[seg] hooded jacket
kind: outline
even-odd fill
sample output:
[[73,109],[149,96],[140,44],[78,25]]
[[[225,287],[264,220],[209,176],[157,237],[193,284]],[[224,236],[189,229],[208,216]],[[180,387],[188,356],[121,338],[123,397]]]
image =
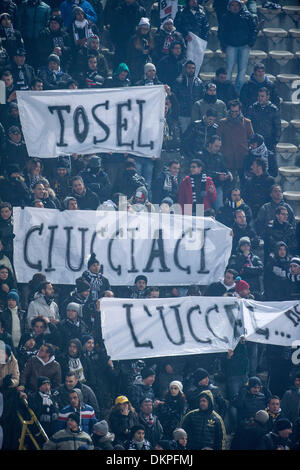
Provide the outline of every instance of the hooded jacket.
[[[62,382],[64,382],[66,374],[70,371],[75,371],[79,380],[84,383],[87,382],[88,384],[91,376],[91,370],[90,365],[87,360],[83,353],[81,341],[77,338],[73,338],[66,343],[66,352],[61,354],[57,354],[57,359],[59,363],[61,368]],[[68,348],[71,343],[75,344],[77,348],[77,352],[76,356],[70,356],[68,352]]]
[[266,230],[270,222],[275,219],[275,212],[278,207],[282,206],[286,208],[288,212],[288,221],[293,227],[296,225],[294,212],[290,205],[282,199],[278,204],[271,200],[271,201],[266,203],[261,206],[258,212],[256,222],[256,230],[259,235],[264,236]]
[[269,396],[266,396],[264,393],[260,392],[257,394],[253,394],[250,392],[249,385],[241,388],[237,397],[233,401],[233,406],[237,408],[238,412],[239,421],[246,421],[255,416],[256,412],[260,410],[265,410]]
[[262,105],[257,101],[249,107],[247,112],[246,117],[250,119],[255,133],[261,134],[264,138],[267,148],[271,150],[275,150],[275,146],[279,141],[281,133],[281,121],[279,109],[273,104],[269,100],[266,105]]
[[276,91],[274,83],[266,75],[263,82],[258,82],[255,78],[254,72],[251,74],[250,80],[243,85],[241,89],[239,98],[243,106],[243,112],[246,113],[249,107],[254,104],[257,100],[258,95],[258,91],[263,87],[267,88],[270,93],[270,101],[278,108],[280,108],[280,100],[278,95]]
[[179,103],[179,116],[189,117],[191,116],[192,108],[193,104],[198,101],[202,99],[204,95],[204,86],[202,80],[198,77],[195,76],[191,79],[191,83],[189,83],[189,78],[184,74],[176,79],[174,91]]
[[81,391],[75,387],[74,392],[75,390],[79,399],[79,409],[75,409],[72,405],[68,405],[63,408],[59,413],[57,420],[56,427],[58,431],[65,428],[68,416],[72,413],[78,413],[80,416],[80,426],[84,432],[90,435],[92,434],[94,424],[96,424],[97,420],[95,416],[95,412],[92,407],[83,403],[83,396]]
[[55,433],[43,446],[43,450],[78,450],[82,446],[87,446],[88,450],[93,450],[94,448],[91,438],[87,432],[81,431],[81,429],[77,432],[73,432],[67,428],[62,430]]
[[241,5],[241,10],[237,13],[233,13],[228,10],[223,16],[219,25],[218,34],[222,49],[226,49],[227,46],[236,47],[248,46],[252,48],[256,40],[258,31],[255,19],[244,7],[241,1],[238,0]]
[[171,88],[173,90],[175,86],[177,77],[182,73],[183,61],[183,48],[182,43],[179,43],[181,45],[182,51],[181,55],[177,58],[171,53],[174,47],[179,42],[175,41],[170,45],[169,55],[161,58],[157,65],[157,71],[158,77],[164,84],[168,84]]
[[186,390],[186,395],[190,410],[196,409],[199,405],[199,401],[201,396],[204,391],[208,391],[212,394],[213,400],[214,408],[219,414],[223,419],[226,412],[227,407],[226,402],[223,397],[218,387],[210,383],[207,386],[203,385],[199,385],[194,383],[191,387]]
[[154,402],[155,397],[154,392],[152,386],[144,384],[141,377],[137,377],[134,382],[130,387],[128,391],[128,397],[133,407],[137,410],[139,410],[140,405],[142,401],[146,398],[149,398]]
[[208,400],[209,406],[207,410],[203,411],[200,409],[195,409],[186,414],[181,422],[180,427],[186,431],[188,435],[188,449],[193,450],[200,450],[206,447],[208,447],[214,450],[225,450],[225,444],[226,430],[222,419],[214,410],[214,401],[213,396],[210,390],[205,390],[199,395],[199,399],[204,396]]
[[[205,13],[202,7],[198,6],[195,10],[195,15],[188,6],[187,6],[182,10],[177,12],[176,16],[174,20],[174,24],[177,29],[183,36],[186,40],[186,38],[190,32],[194,34],[205,41],[209,40],[208,39],[209,31],[209,24]],[[185,5],[188,5],[188,1],[187,0]]]
[[84,12],[87,19],[88,20],[94,23],[97,23],[97,16],[94,9],[90,3],[91,2],[89,2],[85,0],[80,0],[77,3],[73,0],[66,0],[61,3],[59,8],[60,8],[61,13],[64,23],[65,28],[68,29],[70,26],[72,22],[73,16],[73,6],[78,6],[83,9]]
[[[78,381],[75,388],[81,390],[83,398],[83,402],[91,406],[94,410],[97,417],[100,415],[100,411],[98,401],[93,390],[89,386]],[[69,404],[69,391],[63,383],[54,391],[54,395],[55,399],[58,403],[59,409],[63,408]]]
[[[289,298],[289,282],[287,276],[289,269],[290,261],[290,257],[288,254],[288,248],[287,244],[282,241],[276,242],[275,248],[273,253],[271,253],[267,261],[265,269],[265,274],[264,283],[266,299],[273,301],[283,301]],[[281,246],[284,246],[286,249],[286,257],[279,257],[278,251]]]
[[26,0],[20,4],[20,9],[18,12],[19,19],[21,22],[21,31],[23,39],[37,39],[42,29],[46,27],[50,18],[51,10],[50,6],[42,1],[38,0],[36,2],[28,0]]
[[59,320],[59,310],[57,304],[53,300],[48,304],[43,294],[36,292],[34,296],[34,300],[30,302],[29,307],[28,305],[27,320],[28,326],[30,327],[32,319],[38,316],[44,316],[48,318],[54,317],[55,320]]

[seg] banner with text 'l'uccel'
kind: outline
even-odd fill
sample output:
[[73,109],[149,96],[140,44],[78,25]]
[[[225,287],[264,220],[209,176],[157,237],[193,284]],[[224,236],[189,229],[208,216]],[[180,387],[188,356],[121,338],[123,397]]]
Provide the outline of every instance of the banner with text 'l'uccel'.
[[227,352],[229,348],[234,350],[242,335],[250,341],[283,346],[292,346],[300,337],[300,303],[295,301],[281,302],[262,302],[250,301],[229,297],[184,297],[180,298],[156,299],[123,299],[103,298],[101,304],[102,333],[108,353],[113,360],[121,360],[156,357]]
[[17,91],[17,97],[22,128],[28,152],[30,156],[42,158],[56,157],[63,154],[88,154],[100,152],[131,153],[138,156],[147,157],[160,157],[163,138],[165,93],[163,85],[157,86],[133,87],[90,90],[76,90],[26,91]]
[[95,252],[103,268],[103,275],[107,277],[112,285],[133,285],[135,277],[141,273],[147,276],[149,285],[180,285],[199,284],[206,285],[219,280],[224,274],[230,255],[232,243],[231,229],[210,218],[153,213],[142,213],[130,214],[125,211],[60,211],[52,209],[26,208],[14,208],[14,263],[18,282],[28,282],[36,272],[44,272],[48,280],[55,284],[75,284],[75,280],[87,269],[87,262],[91,252]]

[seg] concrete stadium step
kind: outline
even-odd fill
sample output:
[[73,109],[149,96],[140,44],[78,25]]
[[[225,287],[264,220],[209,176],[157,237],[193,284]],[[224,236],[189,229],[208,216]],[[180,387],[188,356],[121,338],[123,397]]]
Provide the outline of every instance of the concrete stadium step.
[[[276,89],[278,93],[283,99],[285,101],[295,100],[293,96],[297,95],[297,81],[300,80],[300,75],[283,73],[277,75],[276,85]],[[287,118],[285,115],[281,117],[289,121],[292,119],[299,119],[298,115],[294,115]],[[296,104],[298,103],[293,103]]]
[[[201,72],[199,76],[203,82],[207,82],[207,83],[211,81],[215,78],[215,73],[213,72]],[[234,84],[237,74],[235,73],[233,73],[232,77],[232,81]],[[245,77],[246,80],[249,80],[250,76],[246,74]]]
[[271,74],[276,75],[284,73],[291,74],[295,73],[296,74],[299,69],[297,66],[298,64],[298,59],[294,54],[289,51],[285,50],[286,51],[280,50],[282,51],[276,50],[272,50],[268,52],[268,57],[266,61],[266,68]]
[[284,198],[288,204],[290,204],[294,212],[297,219],[299,220],[300,218],[300,191],[284,191],[283,194]]
[[250,55],[247,68],[247,72],[246,73],[250,74],[254,71],[253,70],[255,63],[260,62],[264,63],[266,66],[266,61],[268,57],[268,55],[265,51],[261,50],[254,49],[250,51]]
[[210,29],[209,40],[208,38],[208,43],[207,47],[211,50],[216,51],[219,47],[220,49],[220,43],[218,37],[218,26],[212,26]]
[[291,28],[293,29],[289,29],[290,45],[290,47],[288,48],[290,51],[296,53],[294,52],[300,51],[300,31],[299,29],[295,29]]
[[[296,4],[292,5],[289,5],[283,6],[283,12],[284,14],[280,16],[280,27],[281,27],[288,30],[288,29],[293,28],[299,29],[300,23],[300,6]],[[296,0],[295,3],[297,3]]]
[[293,143],[293,139],[290,139],[290,126],[288,121],[281,119],[281,130],[280,142],[283,142],[281,143],[292,141]]
[[266,43],[267,51],[276,50],[284,51],[285,50],[289,50],[289,35],[287,31],[281,28],[264,28],[262,31],[263,36]]
[[210,50],[211,49],[206,49],[204,56],[203,62],[201,67],[201,71],[202,70],[206,72],[211,72],[215,71],[218,67],[218,65],[216,65],[216,63],[219,59],[220,58],[216,57],[214,51]]
[[216,14],[214,9],[213,8],[212,3],[205,5],[205,12],[210,26],[218,26],[218,23]]
[[294,166],[293,167],[289,166],[290,167],[279,167],[279,172],[281,180],[281,185],[284,191],[296,191],[294,192],[300,191],[300,167]]
[[291,142],[292,142],[296,143],[294,144],[300,146],[300,119],[294,119],[290,121],[289,126],[289,133]]
[[267,28],[279,28],[280,26],[280,22],[281,16],[284,14],[278,9],[274,10],[263,8],[262,6],[258,6],[258,8],[257,8],[259,20],[264,20],[264,27]]
[[289,143],[285,143],[281,142],[276,145],[276,151],[277,161],[278,167],[292,167],[297,166],[298,156],[298,148],[296,145]]

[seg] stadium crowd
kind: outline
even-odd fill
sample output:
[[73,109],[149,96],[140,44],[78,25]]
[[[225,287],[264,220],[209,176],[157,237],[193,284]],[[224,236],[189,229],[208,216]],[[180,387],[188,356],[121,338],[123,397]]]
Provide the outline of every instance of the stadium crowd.
[[[195,74],[196,64],[186,58],[186,48],[192,33],[204,40],[208,39],[210,27],[202,1],[188,0],[173,20],[168,18],[160,25],[150,12],[152,2],[133,0],[108,0],[103,8],[101,0],[24,0],[0,0],[0,79],[5,83],[6,103],[0,105],[0,339],[5,346],[4,360],[0,365],[0,390],[4,400],[0,421],[3,431],[2,449],[18,449],[22,425],[12,410],[19,409],[26,416],[25,397],[49,438],[40,446],[47,450],[93,450],[210,449],[217,450],[300,449],[300,370],[291,362],[293,348],[252,343],[241,337],[238,347],[223,354],[206,354],[127,361],[113,361],[107,353],[101,327],[101,299],[105,297],[144,298],[191,296],[229,296],[266,301],[300,300],[300,236],[293,209],[284,199],[278,180],[276,147],[281,135],[280,100],[273,82],[269,80],[263,63],[256,63],[250,80],[245,79],[250,50],[254,46],[260,25],[256,16],[256,0],[214,0],[219,26],[219,40],[227,62],[215,71],[215,79],[206,84]],[[19,284],[15,274],[13,251],[13,207],[83,211],[112,206],[117,210],[121,195],[127,196],[129,212],[173,211],[173,204],[190,205],[195,216],[197,204],[204,204],[204,216],[213,218],[232,229],[232,252],[223,278],[208,286],[149,286],[147,276],[138,275],[133,286],[114,287],[101,272],[101,255],[93,253],[74,286],[52,285],[44,273],[37,272],[28,284]],[[55,159],[41,159],[28,155],[20,120],[16,91],[94,89],[164,84],[166,95],[162,153],[159,159],[145,158],[126,153],[60,156]],[[236,82],[231,81],[235,64],[239,67]]]

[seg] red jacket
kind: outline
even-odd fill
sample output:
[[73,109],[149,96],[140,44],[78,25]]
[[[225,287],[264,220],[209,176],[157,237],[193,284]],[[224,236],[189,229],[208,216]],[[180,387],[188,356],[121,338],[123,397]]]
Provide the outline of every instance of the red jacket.
[[[186,176],[182,181],[179,188],[178,199],[179,203],[182,208],[183,214],[188,215],[192,215],[193,195],[192,191],[192,187],[190,179],[190,176]],[[210,208],[212,203],[216,202],[217,195],[215,186],[212,179],[207,176],[206,183],[206,196],[204,196],[203,201],[204,207],[204,211]],[[191,208],[184,208],[184,204],[189,204]],[[210,192],[209,189],[211,187],[213,188],[213,192]]]

